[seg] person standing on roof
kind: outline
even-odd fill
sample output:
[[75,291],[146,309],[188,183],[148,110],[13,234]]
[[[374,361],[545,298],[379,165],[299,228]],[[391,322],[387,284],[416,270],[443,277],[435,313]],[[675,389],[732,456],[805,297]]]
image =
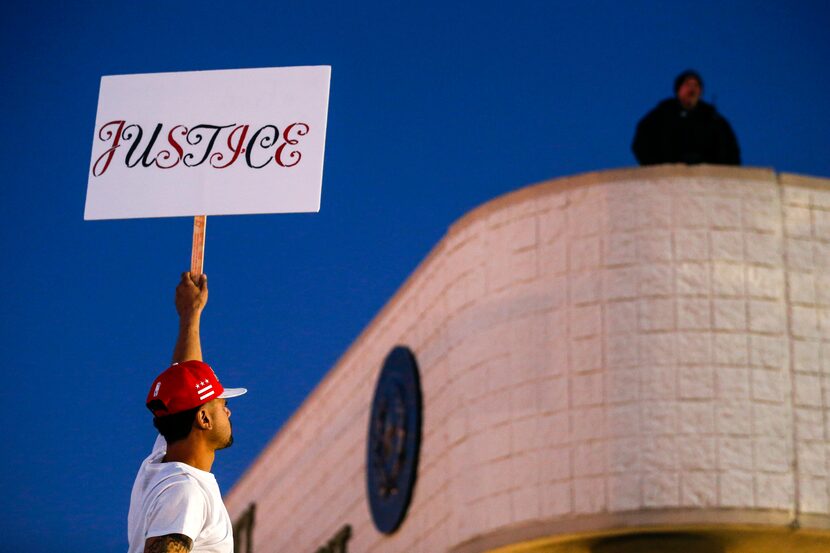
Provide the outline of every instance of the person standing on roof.
[[631,149],[641,166],[668,163],[741,165],[740,152],[736,137],[728,121],[718,113],[714,106],[701,100],[703,80],[695,70],[686,70],[675,79],[674,88],[675,96],[662,101],[639,121]]

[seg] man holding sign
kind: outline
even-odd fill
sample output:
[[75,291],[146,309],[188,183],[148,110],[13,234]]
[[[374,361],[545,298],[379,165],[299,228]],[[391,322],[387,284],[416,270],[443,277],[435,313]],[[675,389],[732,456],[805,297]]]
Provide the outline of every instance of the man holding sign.
[[226,399],[245,393],[245,389],[225,389],[202,358],[198,323],[207,299],[207,283],[203,268],[206,215],[317,212],[320,206],[330,75],[330,66],[305,66],[109,76],[102,77],[90,162],[84,218],[88,220],[194,216],[194,226],[191,271],[183,275],[175,296],[181,326],[171,366],[154,380],[146,401],[160,435],[150,456],[142,464],[133,487],[128,526],[130,553],[196,551],[221,553],[233,551],[232,527],[211,469],[216,450],[231,446],[232,435]]
[[231,446],[233,439],[227,399],[247,393],[244,388],[224,388],[211,368],[202,361],[200,338],[200,317],[208,298],[207,277],[202,274],[195,283],[189,273],[184,273],[176,291],[176,306],[179,317],[179,332],[173,355],[173,364],[153,381],[147,397],[147,406],[154,416],[153,423],[160,433],[150,455],[142,462],[132,490],[128,523],[129,553],[181,553],[188,552],[233,553],[232,525],[215,478],[210,472],[216,451]]

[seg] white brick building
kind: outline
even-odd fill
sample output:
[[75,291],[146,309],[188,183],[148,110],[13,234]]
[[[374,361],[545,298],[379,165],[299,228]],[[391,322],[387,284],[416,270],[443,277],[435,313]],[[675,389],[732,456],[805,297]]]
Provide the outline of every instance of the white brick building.
[[[830,180],[775,173],[771,170],[712,166],[662,166],[599,172],[553,180],[499,197],[462,217],[374,319],[225,498],[233,520],[253,519],[237,541],[242,551],[304,553],[347,551],[355,553],[594,552],[682,550],[707,552],[830,551]],[[397,343],[409,346],[418,360],[423,396],[423,436],[413,501],[399,530],[388,536],[375,530],[366,498],[366,443],[373,388],[386,355]],[[351,535],[332,539],[347,524]]]

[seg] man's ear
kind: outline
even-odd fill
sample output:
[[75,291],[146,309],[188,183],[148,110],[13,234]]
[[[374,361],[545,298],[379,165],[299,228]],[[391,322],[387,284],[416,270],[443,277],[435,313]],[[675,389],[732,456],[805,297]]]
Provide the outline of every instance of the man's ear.
[[195,418],[194,425],[198,428],[206,430],[211,428],[212,424],[211,418],[207,411],[207,409],[203,406],[197,413]]

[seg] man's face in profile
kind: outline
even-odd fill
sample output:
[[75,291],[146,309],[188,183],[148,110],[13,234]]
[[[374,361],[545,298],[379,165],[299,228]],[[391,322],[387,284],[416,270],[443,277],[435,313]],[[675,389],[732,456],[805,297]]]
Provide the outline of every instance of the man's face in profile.
[[677,98],[683,107],[688,110],[693,109],[699,101],[702,89],[699,81],[694,77],[690,76],[684,80],[678,89],[677,94]]

